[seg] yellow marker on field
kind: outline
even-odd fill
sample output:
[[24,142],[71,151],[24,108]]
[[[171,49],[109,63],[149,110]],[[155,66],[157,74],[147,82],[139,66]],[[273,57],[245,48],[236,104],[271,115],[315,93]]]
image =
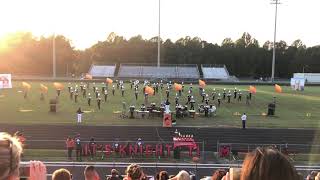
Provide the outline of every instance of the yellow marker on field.
[[21,109],[18,111],[23,112],[32,112],[34,110],[29,110]]
[[238,112],[236,112],[232,115],[237,116],[239,116],[242,115]]

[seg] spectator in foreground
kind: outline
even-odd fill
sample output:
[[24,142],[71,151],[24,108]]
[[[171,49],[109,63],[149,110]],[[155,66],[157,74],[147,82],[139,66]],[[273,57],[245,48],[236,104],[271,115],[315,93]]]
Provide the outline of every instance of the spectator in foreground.
[[307,176],[306,180],[316,180],[318,172],[317,171],[313,171]]
[[17,138],[12,137],[8,134],[4,133],[0,133],[0,179],[19,179],[19,171],[20,157],[22,152],[22,148],[21,144],[18,140]]
[[119,173],[116,169],[112,169],[111,172],[111,176],[109,176],[111,177],[107,176],[107,180],[122,180],[123,179],[119,174]]
[[132,164],[128,166],[126,170],[127,175],[125,179],[126,180],[139,180],[143,179],[144,175],[142,168],[138,165],[136,164]]
[[[13,137],[6,133],[1,132],[0,135],[0,179],[3,180],[13,180],[21,178],[19,177],[20,159],[23,148],[22,148],[21,144],[16,137]],[[46,180],[46,168],[44,164],[42,162],[38,161],[31,161],[30,164],[30,175],[29,180]]]
[[94,166],[87,166],[84,171],[84,174],[85,180],[100,180],[100,179],[99,175]]
[[220,180],[226,175],[226,171],[222,169],[217,169],[219,170],[216,170],[213,174],[211,179],[214,180]]
[[181,171],[174,177],[169,180],[190,180],[190,176],[189,173],[183,170]]
[[315,178],[315,180],[320,180],[320,172],[318,172]]
[[159,180],[168,180],[169,179],[169,175],[168,175],[167,171],[161,171],[159,174]]
[[59,169],[55,171],[54,172],[52,175],[52,180],[71,180],[72,178],[72,174],[67,170],[62,168],[60,169]]
[[285,156],[278,151],[273,149],[257,148],[256,150],[248,154],[245,159],[243,163],[241,176],[241,180],[283,180],[285,179],[290,180],[294,180],[298,179],[298,175],[294,168]]

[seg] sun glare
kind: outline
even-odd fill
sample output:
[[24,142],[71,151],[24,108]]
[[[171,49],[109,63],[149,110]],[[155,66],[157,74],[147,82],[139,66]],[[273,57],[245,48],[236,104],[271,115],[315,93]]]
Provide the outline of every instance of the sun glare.
[[0,36],[0,52],[3,52],[8,50],[9,48],[8,44],[8,40],[6,36]]

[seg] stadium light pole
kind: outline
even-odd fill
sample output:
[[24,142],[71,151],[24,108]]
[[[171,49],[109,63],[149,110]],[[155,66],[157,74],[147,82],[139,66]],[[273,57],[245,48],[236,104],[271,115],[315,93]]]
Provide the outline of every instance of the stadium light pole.
[[160,14],[161,10],[160,12],[161,8],[160,10],[161,7],[160,0],[159,1],[159,5],[158,9],[159,7],[158,12],[159,10],[158,14],[159,18],[158,16],[158,50],[157,63],[157,67],[160,67]]
[[280,5],[279,0],[272,0],[274,1],[270,4],[275,4],[275,20],[274,24],[275,22],[274,29],[274,34],[273,49],[272,67],[271,81],[274,82],[275,67],[275,63],[276,57],[275,58],[276,48],[276,39],[277,23],[277,17],[278,5],[279,3]]
[[53,74],[53,78],[56,78],[56,49],[55,45],[56,47],[55,42],[55,32],[53,35],[52,47],[53,49],[52,53],[53,51],[52,58],[53,64],[52,68]]

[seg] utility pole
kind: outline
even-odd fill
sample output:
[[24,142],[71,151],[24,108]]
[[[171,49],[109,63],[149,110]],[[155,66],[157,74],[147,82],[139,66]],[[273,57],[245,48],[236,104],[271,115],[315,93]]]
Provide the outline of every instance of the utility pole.
[[161,13],[160,9],[161,5],[160,7],[161,3],[160,5],[160,0],[159,1],[159,14],[157,15],[159,15],[158,19],[159,17],[158,22],[158,50],[157,63],[157,67],[160,67],[160,11]]
[[276,57],[275,58],[276,48],[276,38],[277,22],[277,12],[278,4],[280,4],[279,0],[272,0],[274,1],[270,4],[275,4],[275,18],[274,33],[273,49],[272,67],[272,70],[271,81],[274,82],[275,67],[275,63]]
[[52,68],[53,74],[53,78],[56,78],[56,54],[55,39],[55,34],[53,34],[53,39],[52,46],[53,50],[52,53],[53,51],[52,58],[53,64]]

